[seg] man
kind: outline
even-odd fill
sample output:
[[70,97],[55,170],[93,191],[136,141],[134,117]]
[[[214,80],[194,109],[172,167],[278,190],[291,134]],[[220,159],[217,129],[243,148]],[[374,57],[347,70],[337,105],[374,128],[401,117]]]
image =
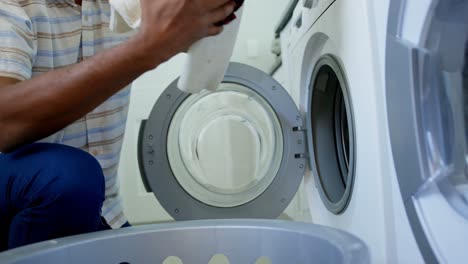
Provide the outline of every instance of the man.
[[122,213],[118,192],[117,170],[128,105],[129,92],[128,85],[143,73],[156,67],[178,53],[186,50],[196,41],[204,37],[219,34],[222,30],[218,23],[233,13],[234,5],[230,0],[141,0],[142,10],[142,22],[140,30],[132,36],[112,34],[109,30],[110,7],[107,0],[0,0],[0,153],[0,187],[0,251],[48,239],[125,226],[126,220]]

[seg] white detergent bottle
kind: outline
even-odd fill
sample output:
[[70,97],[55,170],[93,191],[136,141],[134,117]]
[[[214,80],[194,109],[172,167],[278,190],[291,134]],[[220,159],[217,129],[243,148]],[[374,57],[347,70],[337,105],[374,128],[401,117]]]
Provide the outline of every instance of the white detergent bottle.
[[205,89],[215,91],[221,83],[229,65],[233,52],[238,33],[242,15],[243,6],[236,13],[237,19],[224,26],[223,32],[219,35],[202,39],[195,43],[189,48],[186,62],[181,76],[178,82],[178,88],[182,91],[188,93],[197,93]]

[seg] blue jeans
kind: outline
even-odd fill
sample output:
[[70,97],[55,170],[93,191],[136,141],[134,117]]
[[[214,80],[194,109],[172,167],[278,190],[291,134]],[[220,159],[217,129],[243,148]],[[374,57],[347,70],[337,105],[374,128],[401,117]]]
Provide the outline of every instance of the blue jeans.
[[78,149],[62,145],[37,143],[23,147],[10,154],[0,154],[0,251],[55,238],[103,230],[109,228],[101,218],[101,209],[105,195],[105,184],[102,170],[96,159],[87,153]]

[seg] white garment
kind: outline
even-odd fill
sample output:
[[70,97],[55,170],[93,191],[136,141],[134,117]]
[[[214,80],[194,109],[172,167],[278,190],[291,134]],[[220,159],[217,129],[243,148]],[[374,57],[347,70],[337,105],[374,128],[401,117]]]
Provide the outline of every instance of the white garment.
[[[242,7],[237,11],[237,18],[229,24],[224,26],[224,30],[222,34],[212,37],[208,37],[195,43],[189,48],[187,60],[178,83],[178,88],[184,92],[191,93],[197,93],[205,89],[213,91],[217,90],[224,77],[229,65],[230,60],[232,56],[238,33],[242,14]],[[110,26],[111,30],[118,33],[123,33],[139,27],[141,23],[141,6],[139,0],[109,0],[112,8]]]
[[141,23],[141,8],[139,0],[110,0],[111,12],[110,29],[117,33],[125,33],[131,30],[139,27]]

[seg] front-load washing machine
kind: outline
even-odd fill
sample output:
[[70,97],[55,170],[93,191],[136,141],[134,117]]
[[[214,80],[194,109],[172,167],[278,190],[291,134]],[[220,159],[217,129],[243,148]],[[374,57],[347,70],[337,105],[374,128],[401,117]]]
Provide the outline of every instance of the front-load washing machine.
[[379,76],[379,66],[373,55],[374,44],[367,1],[311,1],[313,5],[307,5],[309,1],[298,1],[290,21],[281,33],[282,52],[285,63],[289,70],[291,95],[301,111],[305,126],[309,149],[308,162],[310,169],[306,170],[306,187],[313,223],[330,226],[351,232],[365,241],[369,246],[373,263],[395,263],[392,254],[393,235],[391,201],[391,192],[385,184],[387,173],[381,147],[382,135],[379,121],[380,117],[376,111],[378,104],[377,89],[383,89]]
[[391,192],[393,217],[388,223],[393,226],[392,243],[389,247],[389,256],[394,256],[394,263],[465,263],[467,258],[466,245],[468,241],[468,218],[466,156],[466,117],[467,69],[468,1],[412,1],[386,0],[384,1],[369,1],[371,23],[374,28],[373,55],[379,70],[379,77],[382,89],[376,89],[379,123],[381,134],[381,151],[382,165],[385,172],[384,183]]
[[468,82],[467,50],[468,30],[468,1],[447,0],[443,1],[410,1],[392,0],[379,3],[376,10],[388,10],[387,33],[384,38],[385,64],[384,80],[386,81],[384,105],[388,121],[389,142],[395,169],[395,177],[392,177],[392,191],[394,199],[396,248],[399,263],[466,263],[468,258],[468,179],[467,160]]
[[[338,83],[345,83],[350,94],[355,123],[354,133],[364,135],[357,120],[367,118],[367,127],[372,135],[367,143],[354,145],[358,149],[367,149],[368,153],[374,153],[374,160],[368,155],[367,172],[356,166],[355,193],[368,194],[366,198],[351,197],[350,205],[356,203],[354,211],[347,212],[350,208],[335,216],[324,209],[318,197],[323,197],[323,202],[331,213],[336,209],[329,204],[328,180],[321,177],[320,160],[311,160],[312,168],[316,167],[314,175],[306,177],[309,183],[307,190],[313,194],[310,199],[313,218],[316,223],[338,227],[362,236],[370,246],[374,262],[379,263],[466,263],[467,222],[466,137],[465,121],[466,117],[467,57],[467,1],[409,1],[389,0],[384,1],[354,1],[352,6],[348,3],[335,3],[325,12],[317,11],[323,16],[310,27],[301,28],[303,16],[312,9],[303,2],[295,1],[296,9],[290,15],[289,23],[282,23],[281,34],[283,66],[288,68],[291,93],[303,112],[323,111],[321,107],[308,105],[314,100],[313,88],[324,81],[320,77],[321,56],[325,55],[332,69],[345,75]],[[364,235],[377,226],[382,227],[383,222],[384,226],[379,236]],[[357,163],[366,164],[362,160],[363,156],[358,154],[355,158]],[[368,205],[380,207],[378,211],[371,212]],[[310,122],[309,129],[317,131],[318,126]],[[328,113],[341,109],[335,106],[334,111],[329,102]],[[370,172],[379,180],[372,180]],[[329,135],[342,135],[337,131]],[[361,113],[367,108],[370,113]],[[333,120],[340,120],[338,114]],[[359,99],[355,99],[364,90]]]
[[[305,34],[283,40],[283,56],[287,56],[291,85],[291,93],[303,112],[309,109],[310,121],[308,127],[314,135],[311,142],[315,157],[310,163],[314,173],[306,177],[314,222],[341,228],[360,236],[369,244],[374,263],[465,263],[467,258],[468,224],[466,153],[466,121],[467,53],[468,13],[466,1],[391,1],[355,1],[351,4],[341,0],[333,3]],[[320,85],[330,81],[334,83],[345,84],[354,118],[355,154],[355,169],[354,190],[347,208],[337,214],[333,201],[334,192],[327,187],[332,185],[327,178],[337,174],[322,168],[326,165],[317,154],[326,138],[319,135],[320,123],[324,129],[328,119],[329,137],[335,136],[335,147],[339,145],[339,114],[340,108],[330,102],[327,109],[324,97],[316,97],[335,85]],[[341,153],[336,153],[335,167],[343,171]],[[300,19],[291,21],[289,27],[298,27]],[[286,28],[284,34],[301,31]],[[339,78],[330,78],[330,70]],[[325,60],[328,70],[321,70]],[[335,103],[341,95],[334,93]],[[380,233],[375,237],[369,233],[376,231]],[[328,150],[333,150],[333,144],[329,144]],[[299,11],[307,10],[300,6]],[[335,112],[332,118],[330,112]]]

